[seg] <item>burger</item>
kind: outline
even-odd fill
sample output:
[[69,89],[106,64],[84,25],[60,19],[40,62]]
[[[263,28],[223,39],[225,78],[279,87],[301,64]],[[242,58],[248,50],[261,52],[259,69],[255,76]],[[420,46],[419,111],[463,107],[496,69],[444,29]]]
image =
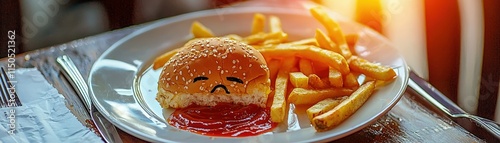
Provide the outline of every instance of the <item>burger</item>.
[[207,38],[205,39],[196,39],[189,42],[163,66],[158,83],[158,91],[156,99],[160,104],[162,108],[184,108],[190,105],[194,104],[202,106],[214,106],[221,102],[245,105],[254,104],[265,108],[270,88],[269,70],[263,56],[254,48],[244,43],[226,38]]

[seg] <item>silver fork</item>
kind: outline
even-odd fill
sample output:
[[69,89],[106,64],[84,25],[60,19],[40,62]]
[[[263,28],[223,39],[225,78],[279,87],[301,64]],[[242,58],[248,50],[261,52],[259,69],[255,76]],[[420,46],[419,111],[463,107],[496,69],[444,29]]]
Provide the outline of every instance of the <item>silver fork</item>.
[[1,78],[0,83],[1,92],[0,101],[0,108],[14,107],[21,106],[23,105],[17,95],[17,93],[15,89],[15,86],[11,83],[14,83],[18,81],[13,81],[11,80],[6,72],[3,67],[1,67],[1,71],[0,78]]
[[432,104],[434,105],[449,116],[453,118],[465,118],[469,119],[492,134],[498,139],[500,139],[500,124],[498,124],[494,121],[474,115],[472,115],[466,112],[454,103],[443,94],[435,88],[429,83],[412,71],[410,69],[410,78],[408,86],[426,99]]

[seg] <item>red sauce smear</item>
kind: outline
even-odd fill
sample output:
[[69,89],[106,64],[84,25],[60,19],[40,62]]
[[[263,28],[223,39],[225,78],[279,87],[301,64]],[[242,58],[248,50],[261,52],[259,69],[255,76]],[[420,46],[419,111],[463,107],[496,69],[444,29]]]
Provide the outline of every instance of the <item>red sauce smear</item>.
[[233,137],[241,137],[258,135],[272,130],[277,124],[272,122],[270,119],[269,109],[265,109],[253,104],[246,106],[227,103],[220,103],[214,107],[193,105],[181,109],[177,109],[170,116],[168,120],[169,124],[177,128],[204,135],[212,136]]

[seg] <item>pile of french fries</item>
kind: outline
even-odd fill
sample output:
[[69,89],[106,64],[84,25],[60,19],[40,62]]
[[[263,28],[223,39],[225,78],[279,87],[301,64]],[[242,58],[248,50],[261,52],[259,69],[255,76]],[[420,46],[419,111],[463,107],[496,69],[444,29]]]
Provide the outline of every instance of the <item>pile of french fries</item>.
[[[245,37],[233,34],[221,36],[246,43],[257,49],[266,59],[270,72],[271,84],[273,91],[269,97],[273,99],[270,105],[271,118],[272,122],[285,122],[286,112],[289,104],[310,106],[306,111],[313,127],[318,131],[325,131],[334,128],[353,114],[367,101],[377,87],[381,86],[393,80],[397,76],[393,68],[368,61],[356,55],[353,46],[358,38],[358,34],[345,35],[337,22],[330,17],[323,8],[310,8],[311,15],[325,27],[326,33],[318,28],[314,37],[296,41],[287,41],[288,34],[283,31],[279,17],[269,16],[269,32],[264,31],[266,24],[266,17],[258,13],[254,15],[250,35]],[[198,22],[194,22],[192,26],[191,31],[195,39],[200,38],[214,37],[213,32]],[[180,49],[175,49],[155,59],[153,69],[161,68]],[[366,76],[365,80],[360,83],[357,78],[362,75]]]

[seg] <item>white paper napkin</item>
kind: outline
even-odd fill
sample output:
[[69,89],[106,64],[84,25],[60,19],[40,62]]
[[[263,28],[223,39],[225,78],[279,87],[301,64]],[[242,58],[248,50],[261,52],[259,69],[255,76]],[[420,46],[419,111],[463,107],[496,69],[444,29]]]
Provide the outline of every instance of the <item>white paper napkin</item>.
[[[0,143],[14,143],[18,142],[23,143],[41,142],[56,143],[62,142],[66,143],[73,142],[103,142],[97,135],[87,128],[81,123],[76,118],[65,105],[65,98],[54,88],[49,84],[37,69],[32,68],[30,69],[16,69],[15,78],[11,78],[18,82],[14,84],[18,96],[22,103],[22,106],[18,107],[0,108]],[[11,127],[13,123],[15,125],[14,130]]]

